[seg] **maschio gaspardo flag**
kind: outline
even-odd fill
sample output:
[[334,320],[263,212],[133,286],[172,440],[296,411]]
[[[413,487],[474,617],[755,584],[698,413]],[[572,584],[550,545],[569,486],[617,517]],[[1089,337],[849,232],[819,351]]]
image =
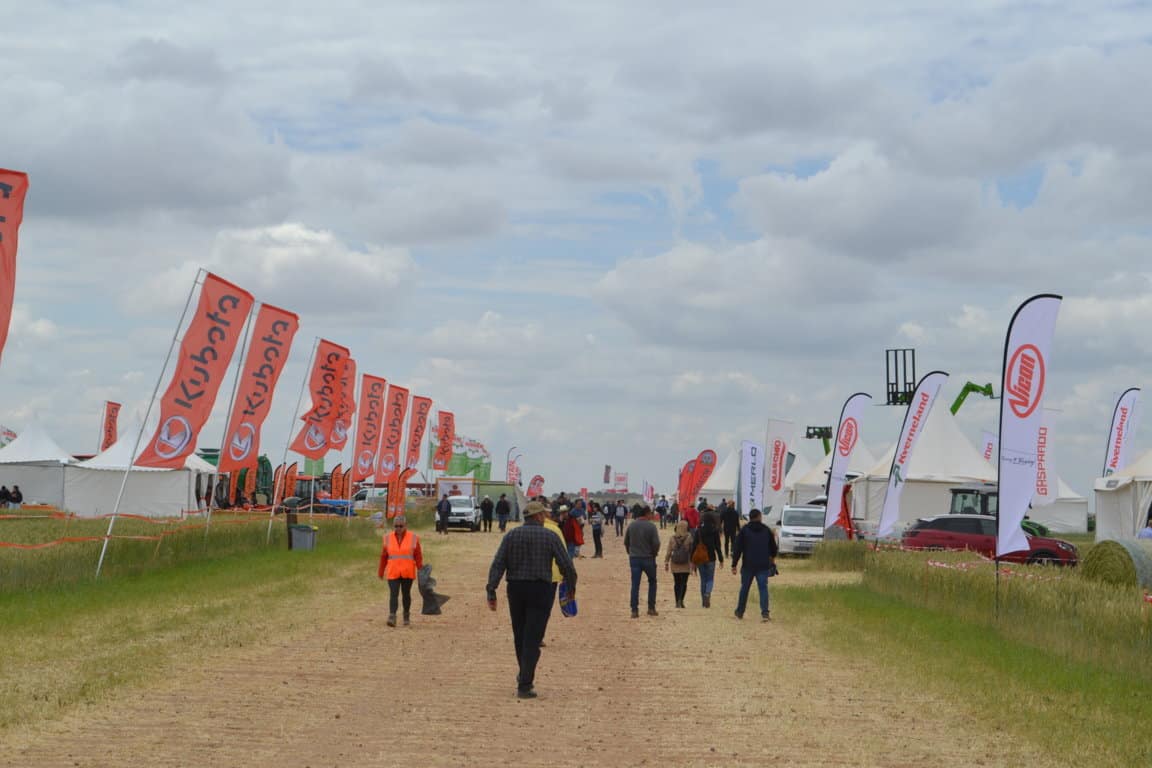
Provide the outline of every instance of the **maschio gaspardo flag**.
[[1134,430],[1136,410],[1138,406],[1141,389],[1131,387],[1120,396],[1115,407],[1108,439],[1106,457],[1102,476],[1109,476],[1127,465],[1129,448]]
[[860,426],[865,408],[871,403],[872,397],[865,393],[854,393],[844,404],[838,425],[826,489],[826,498],[825,529],[829,528],[836,524],[841,512],[843,488],[845,483],[851,455],[860,439]]
[[380,484],[389,482],[396,478],[399,470],[404,468],[400,466],[403,443],[403,429],[409,401],[409,389],[390,384],[386,397],[381,446],[379,450],[379,461],[376,482]]
[[1035,490],[1031,503],[1033,507],[1040,507],[1052,504],[1056,501],[1058,494],[1056,470],[1053,465],[1051,449],[1053,444],[1052,437],[1054,433],[1053,427],[1056,414],[1054,410],[1044,407],[1041,424],[1038,434],[1036,447],[1037,463]]
[[998,434],[987,430],[982,430],[982,454],[984,459],[990,463],[996,460],[998,445]]
[[785,494],[784,489],[786,475],[788,466],[787,457],[792,448],[795,432],[795,424],[791,421],[776,419],[770,419],[767,424],[765,446],[764,483],[764,496],[761,509],[766,515],[770,510],[778,512],[782,508]]
[[445,471],[452,458],[453,448],[455,437],[454,413],[441,410],[438,414],[438,427],[437,431],[438,447],[433,456],[433,469],[437,471]]
[[753,441],[744,440],[741,445],[741,455],[737,488],[736,501],[738,510],[742,517],[747,517],[752,509],[762,510],[763,504],[763,485],[765,450],[764,446]]
[[381,439],[384,408],[384,400],[387,384],[385,379],[365,374],[361,379],[359,415],[355,441],[355,460],[351,470],[353,482],[360,482],[374,475],[376,468],[376,459]]
[[409,431],[405,463],[405,467],[409,469],[417,469],[423,438],[432,406],[432,398],[416,396],[412,399],[412,408],[409,420]]
[[174,376],[161,402],[160,421],[156,431],[135,462],[136,466],[172,468],[181,468],[185,459],[195,448],[198,434],[210,415],[213,405],[254,302],[251,294],[209,272],[202,286],[197,309],[183,338]]
[[121,404],[106,400],[105,404],[102,422],[100,451],[104,451],[116,442],[118,435],[118,415],[121,408]]
[[899,505],[907,473],[907,466],[943,383],[947,380],[948,374],[942,371],[934,371],[921,378],[910,400],[896,447],[891,468],[882,511],[876,534],[878,538],[890,535],[899,519]]
[[1004,354],[1000,421],[999,470],[999,508],[996,556],[1029,548],[1028,541],[1021,525],[1034,494],[1038,467],[1037,444],[1043,420],[1042,402],[1048,382],[1049,351],[1062,296],[1043,294],[1028,299],[1017,310],[1009,326]]
[[265,303],[257,312],[233,407],[225,433],[224,449],[219,458],[218,469],[222,472],[229,472],[243,468],[256,468],[258,460],[262,426],[269,412],[276,385],[286,363],[299,322],[296,314]]
[[9,329],[14,297],[18,240],[19,229],[22,222],[24,203],[28,185],[28,176],[22,172],[0,169],[0,355],[2,355]]
[[341,382],[349,352],[347,348],[321,338],[318,344],[309,381],[309,389],[311,396],[311,408],[300,420],[306,422],[290,446],[291,450],[307,458],[315,460],[323,458],[329,449],[330,435],[342,395]]

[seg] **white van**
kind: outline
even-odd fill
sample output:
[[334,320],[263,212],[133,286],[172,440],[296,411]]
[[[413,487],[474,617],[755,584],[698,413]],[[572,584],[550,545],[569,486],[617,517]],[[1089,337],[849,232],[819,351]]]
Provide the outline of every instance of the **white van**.
[[816,544],[824,540],[824,532],[825,506],[810,505],[784,506],[778,528],[779,542],[779,550],[780,554],[803,555],[810,555]]

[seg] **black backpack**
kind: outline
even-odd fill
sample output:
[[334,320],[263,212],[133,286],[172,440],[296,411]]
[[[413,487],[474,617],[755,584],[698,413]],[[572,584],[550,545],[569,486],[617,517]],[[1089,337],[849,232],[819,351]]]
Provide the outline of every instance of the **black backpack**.
[[691,561],[692,547],[692,536],[683,536],[680,540],[670,551],[670,559],[672,563],[679,564],[687,564]]

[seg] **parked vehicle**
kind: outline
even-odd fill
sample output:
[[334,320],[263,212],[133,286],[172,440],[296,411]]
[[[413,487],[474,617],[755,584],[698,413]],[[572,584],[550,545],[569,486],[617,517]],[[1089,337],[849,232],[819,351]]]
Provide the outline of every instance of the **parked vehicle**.
[[[903,532],[902,543],[906,549],[931,550],[970,550],[991,558],[995,556],[997,528],[997,519],[992,516],[968,514],[950,514],[918,519]],[[1046,563],[1060,565],[1075,565],[1078,561],[1078,550],[1072,543],[1059,539],[1037,536],[1025,533],[1030,548],[1005,554],[1000,560],[1019,563]]]
[[364,487],[358,490],[354,495],[352,500],[354,510],[368,509],[375,510],[382,510],[386,507],[387,501],[387,486],[379,487]]
[[451,506],[448,521],[448,526],[462,526],[474,531],[480,530],[481,522],[481,511],[473,496],[450,496],[448,500]]
[[779,548],[780,554],[801,555],[810,555],[816,544],[824,540],[825,532],[824,525],[825,507],[816,505],[788,505],[783,508],[778,526]]

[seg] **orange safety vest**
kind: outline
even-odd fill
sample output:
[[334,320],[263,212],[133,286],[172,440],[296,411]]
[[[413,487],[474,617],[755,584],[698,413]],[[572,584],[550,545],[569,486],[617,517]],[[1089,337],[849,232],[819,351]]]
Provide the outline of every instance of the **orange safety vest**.
[[398,541],[394,530],[386,536],[385,547],[388,557],[385,569],[385,578],[390,580],[402,578],[415,579],[417,575],[417,571],[414,554],[418,539],[415,533],[408,531],[404,537],[403,541]]

